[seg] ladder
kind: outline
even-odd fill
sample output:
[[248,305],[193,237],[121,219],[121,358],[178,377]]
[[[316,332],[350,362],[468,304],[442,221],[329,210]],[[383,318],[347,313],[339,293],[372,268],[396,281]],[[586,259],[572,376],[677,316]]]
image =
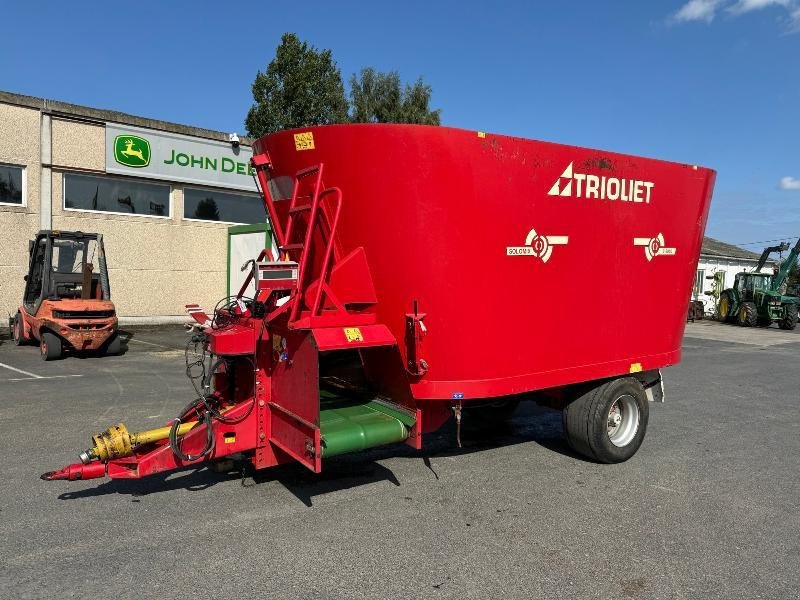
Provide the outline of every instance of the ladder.
[[[329,280],[336,246],[335,237],[342,206],[342,191],[336,187],[323,188],[323,163],[320,164],[302,169],[295,174],[292,194],[284,226],[282,240],[278,240],[279,260],[292,260],[298,263],[297,285],[290,298],[289,325],[296,324],[303,315],[302,307],[307,290],[313,283],[317,284],[313,300],[306,315],[312,319],[321,315],[323,307],[323,293],[338,311],[345,311],[345,307],[339,302],[329,285]],[[319,244],[322,249],[322,260],[315,260]]]

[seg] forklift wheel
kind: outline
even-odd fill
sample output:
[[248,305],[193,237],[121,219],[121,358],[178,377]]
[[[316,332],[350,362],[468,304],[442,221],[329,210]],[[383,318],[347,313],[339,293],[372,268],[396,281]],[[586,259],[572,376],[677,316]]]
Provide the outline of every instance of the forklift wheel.
[[114,334],[108,341],[105,346],[104,354],[109,355],[116,355],[120,354],[121,350],[121,342],[120,338],[118,334]]
[[49,332],[42,332],[41,337],[40,346],[41,356],[42,360],[47,361],[54,360],[60,358],[62,353],[62,340],[57,336]]
[[29,339],[25,337],[24,330],[24,323],[20,313],[18,313],[14,321],[13,332],[13,338],[15,345],[20,346],[25,345],[29,343]]

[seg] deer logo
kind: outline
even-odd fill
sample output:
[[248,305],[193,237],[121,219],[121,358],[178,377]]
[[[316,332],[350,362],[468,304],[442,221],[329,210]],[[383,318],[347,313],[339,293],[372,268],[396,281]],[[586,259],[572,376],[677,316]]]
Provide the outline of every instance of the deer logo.
[[118,163],[128,167],[140,168],[149,165],[150,159],[150,143],[145,139],[137,136],[129,135],[116,136],[114,143],[114,158]]

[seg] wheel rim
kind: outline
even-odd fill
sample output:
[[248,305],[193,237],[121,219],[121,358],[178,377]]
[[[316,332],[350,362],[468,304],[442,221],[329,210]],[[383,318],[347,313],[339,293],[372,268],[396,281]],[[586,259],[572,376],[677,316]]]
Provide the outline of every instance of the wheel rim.
[[727,317],[728,311],[729,310],[728,301],[727,297],[723,297],[720,302],[719,308],[719,312],[722,317]]
[[42,339],[41,346],[41,350],[42,354],[46,355],[47,353],[47,343],[43,340]]
[[610,440],[616,447],[623,447],[630,443],[634,438],[638,430],[640,419],[640,414],[638,405],[635,398],[631,395],[627,394],[619,397],[613,402],[609,410],[607,421],[607,432]]

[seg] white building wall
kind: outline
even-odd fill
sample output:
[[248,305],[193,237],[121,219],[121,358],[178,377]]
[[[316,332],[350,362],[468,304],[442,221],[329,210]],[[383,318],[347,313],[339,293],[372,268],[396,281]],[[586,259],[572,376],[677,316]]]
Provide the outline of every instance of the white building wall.
[[[692,299],[704,301],[704,309],[707,314],[713,312],[715,299],[704,292],[713,290],[713,280],[706,278],[720,272],[726,273],[722,289],[732,288],[736,273],[744,271],[752,271],[757,265],[757,260],[731,259],[701,255],[697,268],[696,281],[696,288]],[[774,265],[770,260],[762,270],[762,272],[771,272]]]

